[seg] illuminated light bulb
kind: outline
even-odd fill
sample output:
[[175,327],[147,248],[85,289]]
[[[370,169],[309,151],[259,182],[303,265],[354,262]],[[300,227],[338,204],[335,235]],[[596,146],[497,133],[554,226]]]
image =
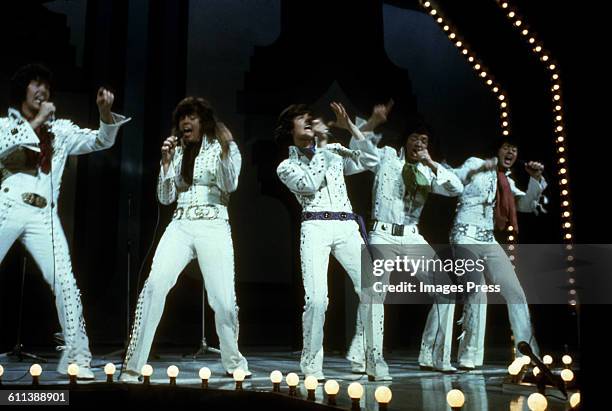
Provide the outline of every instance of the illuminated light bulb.
[[551,365],[553,362],[553,357],[549,355],[545,355],[542,359],[542,362],[546,365]]
[[523,365],[520,361],[516,360],[512,362],[508,368],[508,373],[512,376],[517,376],[520,372],[523,366]]
[[475,58],[474,60],[474,57],[470,56],[468,59],[469,62],[474,62]]
[[514,236],[510,235],[509,237],[508,235],[508,240],[511,241],[515,240],[514,239]]
[[499,89],[496,85],[496,87],[493,87],[492,91],[495,93],[496,93],[500,90]]
[[450,33],[449,37],[452,39],[455,39],[456,38],[456,34],[453,32],[454,33]]
[[566,169],[564,168],[562,168],[559,170],[560,174],[564,174],[566,173]]
[[[567,196],[568,195],[568,191],[566,190],[562,190],[561,194],[564,196]],[[568,214],[566,216],[564,212],[564,215],[565,217],[569,217],[569,213],[565,212]]]
[[462,52],[462,54],[467,55],[468,54],[468,50],[467,49],[463,49]]
[[542,47],[540,46],[536,46],[534,50],[539,53],[540,52],[542,51]]
[[392,392],[388,387],[384,386],[379,386],[375,391],[375,398],[379,406],[379,410],[385,410],[387,407],[392,398]]
[[556,85],[553,85],[552,89],[555,90],[559,90],[560,86],[559,84],[554,84]]
[[564,137],[563,136],[559,136],[557,139],[557,142],[562,142],[564,141]]
[[505,98],[505,97],[502,93],[499,97],[498,95],[498,99],[500,100],[504,100]]
[[38,364],[34,364],[30,367],[29,371],[32,377],[32,385],[38,385],[39,383],[39,378],[42,373],[42,367]]
[[515,23],[516,26],[519,27],[522,25],[522,21],[521,20],[517,20]]
[[561,376],[562,380],[566,382],[566,383],[572,381],[574,378],[574,374],[572,370],[568,369],[564,369],[563,371],[562,369]]
[[563,108],[559,105],[556,105],[555,107],[555,111],[561,111],[562,109]]
[[532,393],[528,398],[528,408],[532,411],[545,411],[547,407],[547,401],[545,396],[539,393]]
[[447,25],[446,24],[443,28],[444,31],[449,31],[450,29],[451,28]]
[[543,55],[542,57],[542,61],[546,62],[547,61],[549,60],[549,56],[547,55]]
[[352,403],[352,409],[359,409],[359,405],[361,397],[363,396],[364,390],[363,386],[360,383],[356,382],[352,382],[348,387],[347,391]]
[[[569,355],[564,355],[562,358],[562,363],[567,366],[572,364],[573,360],[571,356]],[[568,222],[567,224],[569,224]]]
[[78,365],[73,363],[69,365],[67,371],[69,378],[69,383],[72,384],[76,384],[77,380],[77,375],[79,371],[79,367]]
[[315,391],[318,384],[317,378],[313,376],[307,376],[304,381],[304,385],[308,393],[308,400],[315,401]]
[[490,79],[489,78],[486,82],[487,85],[492,85],[493,83],[494,82]]
[[460,47],[464,44],[460,41],[458,41],[454,44],[458,47]]
[[112,383],[113,381],[113,377],[116,371],[116,366],[112,363],[107,363],[104,367],[104,372],[107,377],[107,381],[108,383]]
[[238,369],[235,369],[232,375],[234,379],[235,383],[235,389],[238,390],[242,390],[242,385],[244,380],[246,376],[246,372],[242,369],[240,368],[236,368]]
[[510,261],[514,261],[515,260],[515,256],[514,255],[510,255],[509,257]]
[[512,11],[508,13],[508,17],[510,18],[514,18],[516,14],[514,14],[516,13]]
[[532,38],[529,38],[528,42],[531,44],[535,43],[535,38],[531,37]]
[[[556,65],[555,64],[551,64],[550,66],[549,64],[549,70],[554,70],[556,69]],[[554,76],[553,77],[554,79]],[[558,76],[557,77],[558,79]]]
[[281,371],[277,370],[274,370],[270,375],[270,379],[273,385],[273,392],[280,392],[280,384],[282,381],[283,375]]
[[560,100],[561,96],[557,94],[555,95],[554,95],[553,99],[556,101]]
[[4,369],[2,365],[0,365],[0,385],[2,385],[2,384],[1,380],[4,372]]
[[167,368],[167,376],[169,377],[169,381],[170,385],[176,385],[176,379],[179,373],[179,370],[177,366],[173,365],[172,365]]
[[428,1],[427,0],[424,4],[424,7],[429,8],[431,5],[432,4]]
[[563,216],[567,218],[568,217],[570,216],[570,213],[567,211],[566,210],[563,214]]
[[505,2],[501,4],[501,7],[505,9],[508,8],[508,4],[509,3]]
[[563,147],[559,147],[558,151],[560,152],[564,152],[565,150],[565,148]]
[[572,235],[569,233],[568,232],[565,236],[565,238],[569,240],[570,239],[572,238]]
[[481,67],[481,65],[479,64],[475,64],[474,67],[475,70],[479,70]]
[[525,28],[522,32],[522,35],[526,36],[527,34],[528,36],[529,31],[526,29]]
[[555,117],[556,121],[560,121],[562,120],[562,116],[560,115],[558,115]]
[[534,376],[537,377],[540,373],[540,369],[538,367],[534,367],[532,371]]
[[[562,185],[566,185],[567,183],[567,179],[562,179],[561,182]],[[563,158],[562,160],[564,160]]]
[[576,290],[574,289],[573,289],[569,291],[569,294],[573,296],[574,295],[576,294]]
[[523,366],[527,366],[531,363],[531,359],[530,357],[525,355],[526,356],[519,357],[518,359],[521,363]]
[[[507,127],[509,123],[507,121],[503,121],[502,124],[503,127]],[[513,229],[512,225],[511,227],[510,225],[508,228],[508,231],[512,231]]]
[[324,390],[327,395],[328,404],[331,405],[336,405],[336,397],[340,389],[340,387],[337,381],[333,380],[329,380],[325,383],[324,388]]
[[457,410],[462,408],[465,402],[465,397],[462,391],[461,391],[457,389],[451,389],[447,394],[446,399],[449,406],[454,410]]
[[559,126],[556,128],[557,132],[559,132],[563,131],[563,126]]
[[507,103],[506,102],[502,102],[500,105],[500,107],[505,108],[507,107]]
[[569,206],[569,202],[567,201],[563,201],[562,205],[565,207]]
[[439,24],[443,23],[443,21],[442,17],[438,17],[437,21],[436,19],[437,23],[439,23]]
[[573,261],[574,257],[570,255],[570,256],[567,257],[568,262],[569,261]]
[[150,377],[151,377],[153,373],[153,369],[151,365],[147,364],[145,364],[141,369],[141,373],[143,376],[143,384],[145,385],[149,385],[150,383]]
[[286,377],[286,382],[289,387],[289,395],[292,396],[296,396],[297,394],[296,388],[299,383],[299,378],[297,374],[295,373],[289,373]]
[[570,300],[569,303],[570,305],[575,306],[577,304],[575,300]]
[[430,12],[430,14],[434,16],[437,15],[437,11],[434,9],[433,8]]
[[[555,73],[556,74],[553,74],[552,78],[553,80],[557,80],[559,79],[559,75]],[[554,67],[554,65],[551,65],[551,67]],[[555,68],[551,68],[551,70],[553,69]]]
[[509,245],[508,248],[510,251],[514,251],[515,250],[515,246],[513,245]]
[[208,383],[211,376],[211,370],[207,367],[202,367],[199,371],[199,376],[201,380],[201,386],[204,390],[208,388]]
[[507,130],[505,130],[501,133],[505,136],[508,136],[509,135],[509,131]]
[[570,396],[570,400],[569,400],[571,408],[575,408],[580,404],[581,398],[580,394],[578,391]]
[[507,112],[503,112],[502,111],[501,116],[505,118],[506,117],[508,117],[508,113]]

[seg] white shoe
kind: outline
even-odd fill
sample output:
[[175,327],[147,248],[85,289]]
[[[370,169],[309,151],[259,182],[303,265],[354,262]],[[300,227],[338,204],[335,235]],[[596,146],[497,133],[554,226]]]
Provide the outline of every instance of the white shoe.
[[119,381],[125,383],[138,383],[139,381],[139,374],[128,371],[123,371],[120,376]]
[[364,374],[365,372],[365,364],[360,362],[351,361],[351,369],[352,373],[359,374]]
[[454,367],[450,365],[445,365],[441,367],[434,367],[434,370],[439,372],[451,374],[452,373],[456,373],[457,371],[458,370]]
[[385,374],[383,375],[368,375],[368,381],[392,381],[393,379],[391,375],[389,374]]

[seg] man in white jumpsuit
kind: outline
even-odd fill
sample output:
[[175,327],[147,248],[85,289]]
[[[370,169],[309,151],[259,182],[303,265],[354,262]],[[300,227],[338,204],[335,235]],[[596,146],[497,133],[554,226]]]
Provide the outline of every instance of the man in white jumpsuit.
[[[430,258],[435,256],[435,252],[419,232],[418,225],[421,213],[430,192],[446,196],[457,196],[463,191],[463,185],[453,173],[431,159],[428,151],[429,133],[426,126],[421,125],[406,133],[407,137],[398,155],[396,149],[388,146],[377,149],[379,154],[380,162],[370,170],[376,174],[373,187],[372,229],[369,234],[370,242],[381,253],[383,258],[391,260],[397,257],[417,253],[413,258],[425,257]],[[444,372],[456,371],[450,362],[454,305],[441,296],[433,296],[436,302],[430,310],[422,337],[419,363],[422,368],[433,369]],[[358,372],[363,368],[363,333],[358,315],[358,330],[347,355],[353,366],[353,371]],[[373,123],[377,125],[385,121],[391,106],[387,105],[377,105],[368,123],[362,124],[364,120],[358,119],[357,124],[364,128]],[[416,275],[419,280],[429,284],[432,284],[432,274],[420,270]],[[373,140],[380,140],[379,136],[368,133],[367,137]]]
[[74,363],[79,366],[78,378],[93,379],[94,375],[90,368],[91,355],[83,317],[80,295],[72,270],[68,245],[57,211],[57,202],[60,190],[62,176],[68,156],[85,154],[110,148],[114,144],[119,127],[129,120],[110,112],[115,96],[101,87],[98,92],[96,101],[100,115],[100,128],[96,130],[83,129],[66,119],[55,119],[55,106],[50,100],[51,73],[44,67],[37,65],[28,65],[20,69],[11,80],[11,106],[8,117],[0,119],[0,263],[16,239],[21,241],[36,263],[54,293],[57,311],[65,342],[57,371],[66,375],[68,365]]
[[[289,145],[289,157],[276,168],[279,178],[295,195],[303,210],[301,232],[300,250],[305,299],[303,318],[303,349],[300,364],[302,372],[307,376],[311,375],[320,380],[326,379],[323,372],[323,329],[328,300],[327,276],[330,252],[334,255],[351,278],[356,293],[362,297],[362,278],[361,267],[363,239],[347,193],[344,176],[361,172],[376,165],[378,160],[375,148],[361,133],[350,120],[341,104],[331,103],[338,122],[351,131],[354,150],[350,150],[338,144],[328,144],[323,148],[316,148],[312,119],[308,107],[301,105],[290,106],[281,113],[276,133],[279,143]],[[391,380],[388,367],[383,358],[382,347],[384,313],[382,304],[367,304],[360,300],[359,310],[364,322],[366,338],[366,372],[371,380]]]
[[[485,271],[486,283],[490,285],[501,285],[501,294],[506,301],[511,328],[514,336],[515,345],[522,341],[529,343],[536,354],[539,350],[533,333],[527,301],[511,261],[494,237],[494,229],[503,230],[512,225],[515,236],[518,232],[518,225],[516,219],[516,211],[527,212],[537,212],[542,194],[547,185],[542,175],[543,164],[532,161],[525,164],[525,169],[530,176],[527,192],[520,191],[510,176],[510,170],[517,158],[518,151],[515,143],[503,140],[500,145],[496,157],[486,160],[474,157],[469,158],[463,165],[454,171],[464,185],[464,190],[458,201],[456,214],[449,241],[459,250],[464,249],[471,253],[471,258],[485,258]],[[471,293],[468,297],[464,310],[463,333],[459,347],[458,356],[459,367],[463,369],[473,369],[483,364],[486,317],[486,293]]]
[[238,308],[235,295],[234,276],[234,253],[228,214],[229,194],[237,189],[241,163],[241,154],[228,129],[215,118],[212,107],[202,98],[188,97],[179,103],[173,115],[174,128],[181,141],[172,135],[162,145],[162,158],[157,190],[158,199],[162,204],[169,205],[176,201],[177,205],[173,218],[161,238],[154,257],[151,272],[143,287],[137,305],[131,337],[120,379],[126,382],[136,381],[149,355],[155,333],[162,316],[166,297],[185,267],[192,259],[197,258],[203,277],[209,303],[215,314],[215,325],[219,339],[222,365],[230,376],[237,369],[242,369],[250,377],[247,362],[238,349]]

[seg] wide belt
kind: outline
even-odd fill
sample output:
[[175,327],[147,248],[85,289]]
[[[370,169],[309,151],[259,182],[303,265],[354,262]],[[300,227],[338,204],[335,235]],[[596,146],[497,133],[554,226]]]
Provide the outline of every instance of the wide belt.
[[227,208],[216,205],[211,204],[207,205],[191,205],[186,207],[180,206],[175,209],[173,216],[173,220],[205,220],[224,219],[228,219]]
[[316,212],[302,212],[302,222],[306,221],[317,220],[327,220],[348,221],[352,220],[357,222],[359,226],[360,232],[365,244],[368,245],[369,244],[365,224],[363,218],[359,215],[354,213],[344,212],[320,211]]
[[418,231],[416,225],[405,225],[389,223],[374,220],[371,226],[373,231],[380,230],[384,232],[389,233],[393,236],[403,236],[409,233],[416,234]]
[[459,223],[455,223],[451,230],[451,237],[454,238],[462,236],[465,236],[485,242],[495,242],[494,230],[470,224]]

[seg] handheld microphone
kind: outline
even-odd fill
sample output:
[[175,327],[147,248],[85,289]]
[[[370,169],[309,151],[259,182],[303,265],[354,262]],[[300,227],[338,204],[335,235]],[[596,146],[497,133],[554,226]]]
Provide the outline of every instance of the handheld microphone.
[[564,382],[559,376],[555,376],[545,364],[541,361],[539,357],[534,354],[530,345],[526,341],[522,341],[517,344],[517,349],[523,354],[531,358],[531,359],[537,366],[540,370],[547,378],[565,397],[567,400],[567,393]]

